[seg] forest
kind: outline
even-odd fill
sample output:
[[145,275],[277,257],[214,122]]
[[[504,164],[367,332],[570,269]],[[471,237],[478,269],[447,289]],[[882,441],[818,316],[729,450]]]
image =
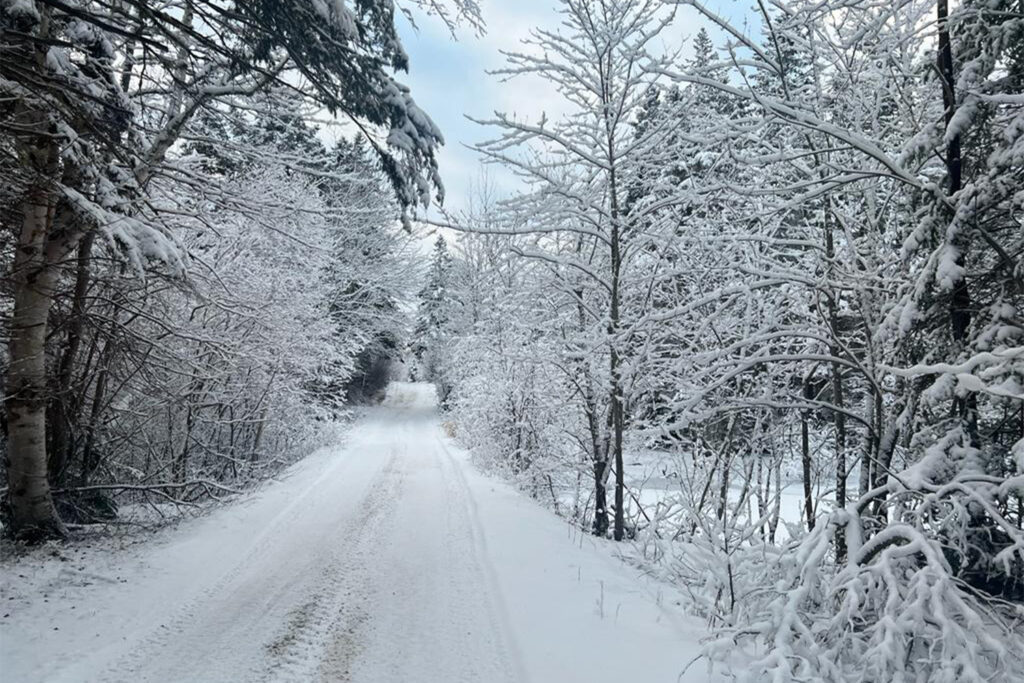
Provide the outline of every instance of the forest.
[[410,65],[395,24],[424,20],[467,41],[487,33],[487,8],[469,0],[0,0],[0,315],[3,319],[2,529],[20,545],[64,543],[141,517],[152,534],[161,520],[223,504],[262,486],[320,447],[336,443],[395,378],[433,383],[446,436],[470,453],[473,464],[612,548],[632,568],[682,592],[680,610],[705,628],[699,651],[710,667],[748,681],[1024,681],[1024,214],[1024,3],[1019,0],[757,0],[751,4],[692,0],[556,0],[548,23],[533,27],[490,78],[541,84],[558,98],[550,109],[472,115],[483,167],[464,206],[445,206],[444,134],[399,77]]

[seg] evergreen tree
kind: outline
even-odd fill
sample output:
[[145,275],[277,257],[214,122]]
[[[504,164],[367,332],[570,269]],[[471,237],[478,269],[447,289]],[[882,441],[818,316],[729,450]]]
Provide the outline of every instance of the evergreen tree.
[[449,334],[452,317],[451,281],[453,270],[453,261],[445,239],[439,235],[436,239],[426,280],[419,294],[418,314],[412,347],[412,351],[417,361],[420,379],[433,382],[438,386],[439,398],[443,404],[450,390],[442,375],[441,362]]

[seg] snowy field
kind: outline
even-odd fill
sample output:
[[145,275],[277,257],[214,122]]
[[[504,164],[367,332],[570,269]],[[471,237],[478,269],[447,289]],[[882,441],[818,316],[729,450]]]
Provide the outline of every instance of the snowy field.
[[430,385],[394,384],[386,401],[355,425],[346,444],[308,457],[263,491],[165,531],[150,543],[113,547],[113,543],[46,548],[3,563],[0,657],[3,682],[352,681],[369,683],[639,681],[713,681],[703,660],[685,668],[698,654],[703,626],[681,615],[673,589],[646,579],[613,557],[614,545],[581,534],[508,486],[473,470],[465,453],[443,435]]
[[[631,493],[627,502],[631,514],[636,514],[637,501],[647,514],[653,514],[661,506],[677,506],[682,501],[694,501],[699,497],[704,481],[700,480],[694,492],[690,478],[695,475],[691,463],[686,463],[688,470],[681,467],[681,456],[653,450],[645,449],[631,451],[628,455],[625,468],[627,485]],[[804,522],[804,502],[803,483],[793,474],[783,479],[783,484],[779,493],[779,539],[789,537],[785,524],[802,526]],[[742,473],[735,473],[728,491],[730,509],[735,510],[737,504],[743,496]],[[754,493],[750,492],[741,511],[749,519],[758,520],[757,505]],[[819,486],[815,486],[815,508],[819,513],[832,507],[832,498],[823,499]],[[774,503],[775,489],[774,484],[767,499],[769,507]],[[856,480],[851,478],[848,485],[855,491],[857,484]]]

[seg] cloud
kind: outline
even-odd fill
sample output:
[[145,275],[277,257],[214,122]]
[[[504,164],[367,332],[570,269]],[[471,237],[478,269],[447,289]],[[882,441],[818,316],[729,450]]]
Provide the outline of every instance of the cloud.
[[[506,82],[486,73],[505,65],[501,50],[516,50],[534,27],[551,24],[555,18],[556,3],[551,0],[521,0],[514,2],[490,0],[482,7],[488,31],[478,38],[468,31],[461,31],[456,42],[441,21],[427,17],[417,18],[418,30],[414,30],[404,19],[399,22],[400,34],[410,62],[410,73],[403,76],[420,106],[428,112],[444,133],[447,143],[438,156],[447,196],[445,205],[448,210],[458,211],[466,209],[473,181],[479,175],[482,158],[468,147],[494,136],[497,132],[470,121],[467,116],[480,119],[492,118],[496,110],[532,115],[555,109],[560,103],[558,95],[548,84],[519,79]],[[495,171],[491,174],[498,187],[511,191],[517,182],[509,172]]]
[[[524,51],[522,43],[534,28],[556,29],[561,22],[557,0],[486,0],[481,4],[487,32],[479,38],[467,29],[458,32],[458,40],[454,40],[442,22],[430,17],[416,17],[417,31],[403,18],[399,18],[399,32],[410,61],[410,72],[399,77],[410,86],[417,102],[433,119],[444,133],[446,144],[438,157],[447,194],[445,205],[448,210],[459,211],[467,207],[472,184],[480,173],[481,157],[466,147],[494,137],[498,130],[481,126],[465,118],[489,119],[499,111],[536,120],[543,113],[555,117],[566,112],[569,107],[552,85],[538,78],[526,76],[505,79],[486,73],[505,66],[503,51]],[[669,50],[685,44],[683,57],[689,53],[689,40],[704,23],[690,7],[677,11],[676,21],[663,40]],[[741,0],[720,0],[714,10],[737,21],[751,15],[747,4]],[[500,191],[511,192],[520,183],[509,171],[495,170],[490,175]],[[723,42],[721,35],[713,31],[716,42]]]

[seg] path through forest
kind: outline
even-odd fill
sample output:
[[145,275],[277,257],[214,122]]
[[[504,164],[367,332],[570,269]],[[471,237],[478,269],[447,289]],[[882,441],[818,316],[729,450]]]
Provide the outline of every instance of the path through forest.
[[665,587],[650,583],[613,557],[610,545],[582,535],[508,486],[473,470],[465,454],[443,435],[430,385],[395,384],[383,406],[371,410],[353,428],[345,445],[312,455],[259,493],[164,533],[157,541],[121,549],[68,548],[41,559],[36,554],[5,565],[0,595],[6,615],[0,622],[0,681],[155,681],[347,681],[373,683],[638,681],[642,683],[709,680],[702,662],[678,676],[697,653],[701,627],[681,618]]

